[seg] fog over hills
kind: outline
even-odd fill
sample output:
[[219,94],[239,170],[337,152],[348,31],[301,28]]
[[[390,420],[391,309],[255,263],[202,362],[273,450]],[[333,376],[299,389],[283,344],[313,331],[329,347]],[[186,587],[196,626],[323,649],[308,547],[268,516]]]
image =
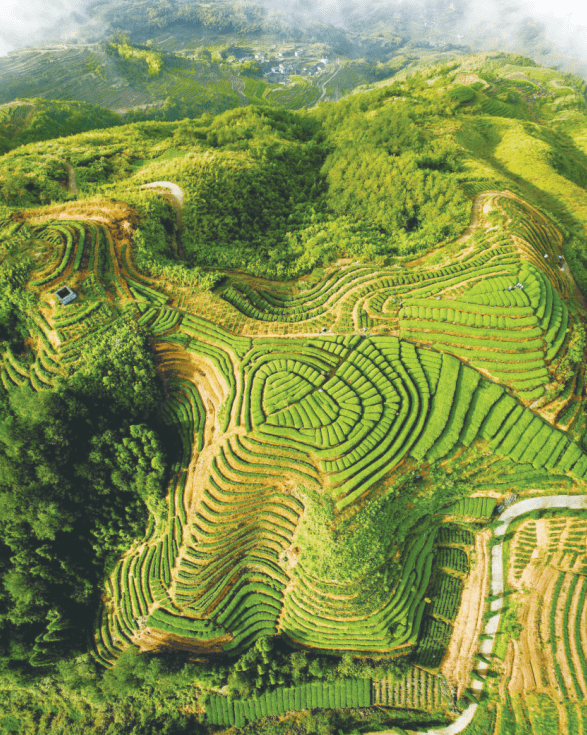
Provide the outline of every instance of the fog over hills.
[[[278,16],[282,25],[301,32],[317,25],[335,27],[352,34],[369,35],[394,33],[415,45],[445,46],[450,45],[469,47],[471,51],[498,49],[523,53],[546,65],[558,65],[561,69],[583,75],[587,74],[587,8],[569,0],[553,3],[546,0],[512,2],[508,0],[425,0],[416,3],[399,0],[371,0],[365,3],[354,0],[298,0],[285,4],[277,0],[259,0],[259,2],[238,3],[239,8],[261,3],[269,16]],[[0,56],[26,46],[34,46],[45,43],[94,42],[114,31],[127,29],[119,27],[121,19],[134,17],[139,25],[143,17],[146,25],[150,12],[170,11],[170,18],[181,6],[201,4],[186,0],[107,1],[85,0],[5,0],[0,15]],[[236,5],[223,0],[214,5]]]
[[[278,15],[283,24],[300,30],[317,24],[337,27],[349,32],[364,35],[395,33],[415,44],[468,46],[472,50],[502,49],[526,54],[545,64],[557,64],[564,70],[585,75],[587,71],[587,8],[569,0],[553,3],[546,0],[511,2],[504,0],[422,0],[414,3],[390,0],[371,0],[367,2],[352,0],[300,0],[285,4],[277,0],[259,0],[271,15]],[[154,0],[145,2],[86,0],[4,0],[0,16],[0,56],[25,46],[34,46],[45,43],[92,42],[120,28],[117,24],[122,17],[148,18],[149,9],[173,11],[185,5],[200,4],[184,0]],[[256,3],[240,3],[241,7]],[[115,9],[115,18],[110,17]]]
[[91,3],[86,0],[28,0],[25,4],[18,0],[4,0],[0,12],[0,55],[4,55],[19,48],[38,45],[44,42],[66,42],[78,38],[97,40],[107,29],[104,24],[94,19],[86,12]]

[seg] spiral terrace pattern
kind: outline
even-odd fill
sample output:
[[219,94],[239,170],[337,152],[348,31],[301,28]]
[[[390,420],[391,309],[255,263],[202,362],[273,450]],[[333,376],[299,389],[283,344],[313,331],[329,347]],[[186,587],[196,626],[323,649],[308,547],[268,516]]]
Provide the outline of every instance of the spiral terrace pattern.
[[[424,599],[433,560],[434,532],[425,539],[409,537],[401,558],[401,572],[385,580],[385,601],[369,577],[348,586],[312,576],[295,541],[307,491],[330,495],[339,514],[346,516],[409,456],[417,463],[433,463],[482,439],[487,450],[541,473],[555,470],[578,479],[587,474],[587,459],[576,442],[531,410],[537,400],[547,407],[550,376],[564,357],[576,320],[563,301],[570,293],[570,282],[559,266],[561,237],[545,219],[510,195],[492,201],[508,220],[507,230],[488,230],[444,268],[381,268],[348,266],[331,271],[317,286],[302,293],[260,290],[234,278],[219,296],[166,287],[135,272],[126,241],[118,249],[109,227],[89,221],[3,225],[3,248],[28,248],[43,259],[28,285],[48,297],[63,279],[70,279],[81,296],[66,312],[45,307],[33,328],[38,359],[30,366],[7,350],[3,356],[0,378],[8,391],[21,384],[43,391],[65,367],[74,369],[87,339],[118,320],[135,318],[156,337],[157,353],[169,394],[160,418],[180,432],[183,453],[173,468],[166,518],[152,519],[144,539],[125,554],[108,581],[98,624],[95,655],[108,666],[130,642],[149,648],[172,644],[193,651],[240,650],[258,637],[281,632],[299,644],[331,651],[386,652],[415,645],[426,613],[425,631],[439,624]],[[556,399],[555,407],[582,405],[582,381],[574,377]]]
[[[516,401],[499,386],[489,382],[451,356],[416,347],[393,337],[361,337],[356,335],[295,340],[256,340],[226,381],[236,395],[216,451],[202,450],[194,466],[198,485],[186,509],[182,498],[171,501],[183,518],[171,519],[164,540],[138,550],[139,560],[133,576],[151,579],[148,632],[133,630],[131,610],[122,621],[120,612],[131,607],[132,593],[125,604],[124,571],[114,596],[121,597],[106,628],[125,631],[128,638],[144,642],[157,630],[193,638],[195,646],[220,646],[227,650],[239,648],[260,636],[280,631],[299,643],[321,649],[384,652],[415,645],[426,603],[423,598],[430,579],[435,534],[411,541],[404,553],[401,579],[387,579],[391,596],[383,603],[369,579],[349,587],[313,577],[304,569],[303,556],[293,571],[285,560],[304,506],[296,488],[320,488],[333,496],[340,511],[354,503],[410,453],[417,460],[442,458],[459,443],[470,445],[478,436],[487,439],[494,451],[522,463],[553,467],[581,477],[587,472],[587,460],[580,448]],[[205,350],[192,327],[187,351]],[[216,364],[229,371],[232,359]],[[194,422],[190,432],[202,437]]]

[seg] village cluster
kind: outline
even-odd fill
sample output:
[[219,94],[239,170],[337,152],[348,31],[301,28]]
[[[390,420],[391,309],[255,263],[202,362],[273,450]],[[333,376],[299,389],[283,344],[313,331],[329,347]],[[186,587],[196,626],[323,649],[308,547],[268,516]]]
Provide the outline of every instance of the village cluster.
[[300,48],[295,49],[283,49],[275,54],[257,53],[253,54],[244,52],[242,54],[234,53],[235,57],[239,63],[255,61],[267,82],[285,84],[290,83],[289,75],[296,75],[310,77],[316,77],[322,74],[331,60],[326,56],[317,57],[313,52]]

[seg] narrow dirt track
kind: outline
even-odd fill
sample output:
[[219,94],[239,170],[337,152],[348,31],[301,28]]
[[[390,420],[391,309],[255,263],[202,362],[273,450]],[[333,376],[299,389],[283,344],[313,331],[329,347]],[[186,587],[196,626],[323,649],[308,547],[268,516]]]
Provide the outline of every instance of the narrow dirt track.
[[76,182],[75,173],[75,169],[68,161],[57,156],[50,155],[49,157],[60,162],[64,164],[67,170],[68,174],[68,187],[69,191],[77,196],[79,192]]
[[79,193],[78,190],[75,177],[75,171],[73,166],[67,161],[63,161],[67,169],[68,173],[68,185],[70,192],[76,195]]
[[[473,200],[469,225],[455,241],[458,242],[465,242],[475,231],[480,226],[481,215],[486,202],[490,198],[497,195],[507,195],[503,192],[492,190],[477,194]],[[405,263],[405,267],[414,267],[424,263],[436,252],[445,248],[447,244],[443,244],[440,248],[428,252],[424,255],[414,260]],[[458,257],[462,257],[464,253],[460,253]]]
[[483,627],[482,619],[484,604],[488,589],[488,561],[489,557],[488,542],[491,535],[490,530],[476,535],[476,560],[465,582],[460,606],[447,652],[440,668],[450,684],[458,686],[458,697],[462,696],[470,678],[474,663],[473,656],[476,652],[479,637]]

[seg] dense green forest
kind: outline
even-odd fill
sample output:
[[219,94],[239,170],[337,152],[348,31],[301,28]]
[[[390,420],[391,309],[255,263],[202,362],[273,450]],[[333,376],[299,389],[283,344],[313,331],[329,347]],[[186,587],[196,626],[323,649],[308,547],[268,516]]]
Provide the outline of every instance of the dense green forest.
[[[149,513],[156,514],[161,500],[166,467],[165,456],[159,437],[146,422],[161,399],[161,390],[145,338],[138,330],[127,327],[111,331],[88,350],[86,364],[51,393],[33,393],[24,389],[4,396],[1,430],[3,579],[2,638],[6,663],[12,668],[26,662],[41,667],[85,646],[83,634],[93,616],[97,594],[106,566],[144,529]],[[134,391],[127,393],[129,381]]]

